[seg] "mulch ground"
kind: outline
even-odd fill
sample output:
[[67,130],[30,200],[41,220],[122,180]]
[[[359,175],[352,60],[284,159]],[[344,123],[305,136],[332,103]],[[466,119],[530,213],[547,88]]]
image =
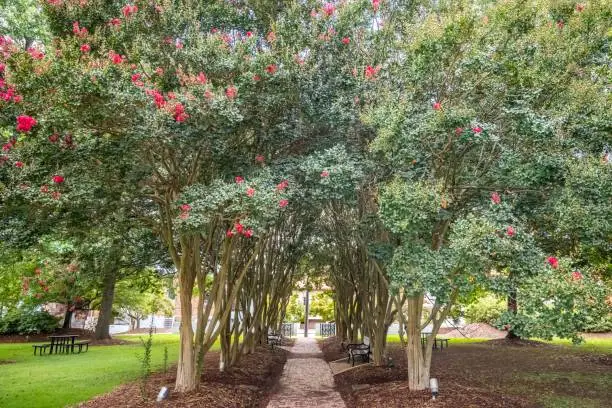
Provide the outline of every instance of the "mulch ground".
[[[185,408],[190,407],[208,407],[213,408],[220,407],[265,407],[268,401],[272,391],[280,376],[288,354],[284,350],[277,348],[273,350],[266,346],[257,348],[255,353],[243,356],[237,365],[223,372],[219,372],[219,352],[208,352],[205,358],[204,369],[199,389],[195,392],[184,394],[180,394],[172,392],[175,379],[175,368],[171,369],[167,375],[162,373],[151,376],[146,388],[146,399],[142,398],[140,383],[136,382],[121,386],[111,392],[79,405],[82,408],[100,408],[121,407],[138,408],[161,407]],[[164,385],[171,390],[169,398],[161,403],[155,402],[158,392]]]
[[[393,367],[377,367],[366,365],[335,375],[336,385],[349,408],[373,407],[448,408],[470,408],[477,407],[498,408],[505,407],[530,408],[543,407],[542,400],[560,396],[588,400],[590,406],[609,407],[611,384],[604,381],[610,381],[611,367],[610,356],[589,354],[569,350],[565,347],[530,341],[510,341],[500,339],[480,343],[453,345],[443,351],[435,350],[432,359],[431,376],[438,378],[440,385],[440,394],[436,401],[432,401],[430,391],[412,392],[408,390],[405,352],[399,344],[389,344],[388,354],[392,359]],[[346,356],[334,337],[320,342],[326,361],[332,361]]]

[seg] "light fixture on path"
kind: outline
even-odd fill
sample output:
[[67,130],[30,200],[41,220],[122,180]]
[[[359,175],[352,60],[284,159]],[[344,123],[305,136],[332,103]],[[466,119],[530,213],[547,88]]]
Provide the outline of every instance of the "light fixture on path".
[[435,400],[438,395],[438,380],[435,378],[430,378],[430,387],[432,395],[432,400]]

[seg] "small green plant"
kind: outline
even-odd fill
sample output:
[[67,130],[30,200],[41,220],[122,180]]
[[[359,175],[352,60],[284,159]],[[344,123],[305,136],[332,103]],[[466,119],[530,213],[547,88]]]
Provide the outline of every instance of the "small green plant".
[[168,369],[168,347],[166,346],[164,346],[164,350],[163,367],[163,371],[166,376]]
[[141,362],[140,385],[142,399],[146,401],[146,389],[151,373],[151,355],[153,339],[153,326],[151,323],[146,340],[140,339],[142,343],[144,350],[144,354],[140,358]]

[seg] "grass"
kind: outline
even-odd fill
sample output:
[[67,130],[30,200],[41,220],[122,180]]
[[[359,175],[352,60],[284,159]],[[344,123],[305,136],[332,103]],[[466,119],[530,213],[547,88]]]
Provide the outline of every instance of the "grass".
[[[140,363],[138,356],[144,352],[138,336],[126,336],[121,338],[134,344],[111,346],[92,346],[87,353],[71,355],[55,355],[33,356],[32,343],[0,344],[0,360],[7,360],[16,362],[0,365],[0,407],[10,408],[35,407],[39,408],[52,407],[62,407],[89,399],[96,395],[106,393],[121,384],[137,379],[139,375]],[[153,336],[152,367],[155,371],[161,369],[163,362],[164,346],[168,347],[168,363],[173,363],[178,359],[179,340],[178,335],[158,334]]]
[[[612,354],[612,338],[602,338],[596,339],[590,338],[592,339],[586,339],[583,343],[575,345],[569,339],[553,339],[552,341],[548,341],[539,339],[533,339],[543,342],[567,347],[572,350],[585,352],[596,353]],[[465,344],[482,342],[490,339],[483,338],[449,338],[449,344]],[[388,335],[387,338],[388,343],[399,343],[400,341],[399,335]],[[444,336],[440,336],[439,337],[444,338]]]

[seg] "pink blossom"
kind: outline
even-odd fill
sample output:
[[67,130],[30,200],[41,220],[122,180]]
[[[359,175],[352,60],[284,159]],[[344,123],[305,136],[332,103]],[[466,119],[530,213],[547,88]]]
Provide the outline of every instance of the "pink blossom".
[[138,11],[138,7],[135,5],[125,5],[122,9],[122,13],[126,19],[127,18],[128,18],[134,14]]
[[244,182],[245,181],[243,177],[239,176],[236,176],[235,178],[235,182],[238,184],[240,184]]
[[249,229],[245,231],[243,235],[247,238],[251,238],[253,234],[253,230],[251,229]]
[[249,187],[246,191],[247,196],[249,197],[253,197],[255,194],[255,189],[251,187]]
[[343,44],[348,45],[350,42],[351,41],[349,37],[343,37],[341,41],[342,41]]
[[583,275],[579,271],[576,271],[572,272],[572,280],[576,281],[581,280],[583,279]]
[[558,267],[558,259],[555,257],[548,257],[547,260],[548,264],[554,269],[557,269]]
[[441,110],[442,107],[440,102],[435,102],[434,104],[433,102],[432,108],[435,110]]
[[259,163],[263,163],[265,161],[265,157],[262,155],[260,154],[255,157],[255,161]]
[[237,88],[232,85],[233,86],[229,86],[225,91],[225,94],[228,99],[234,99],[237,95]]
[[455,130],[455,134],[458,136],[462,134],[464,129],[460,127],[457,127]]
[[182,213],[178,216],[183,220],[184,220],[188,219],[189,215],[189,213],[187,212],[180,212]]
[[508,226],[506,229],[506,232],[507,236],[511,237],[515,235],[515,231],[513,227],[512,226]]
[[55,175],[52,177],[52,181],[56,184],[60,184],[64,182],[65,180],[63,176],[59,175]]
[[15,167],[20,168],[22,168],[24,165],[24,163],[20,161],[15,162]]
[[272,31],[268,33],[266,38],[268,42],[272,43],[272,42],[276,41],[276,34]]
[[109,19],[108,25],[112,26],[113,27],[119,27],[121,24],[121,20],[118,18],[114,18],[110,20]]
[[228,229],[226,232],[226,237],[230,237],[231,238],[234,234],[235,233],[231,230],[233,229]]
[[324,4],[322,9],[324,13],[328,16],[330,16],[335,13],[336,8],[334,5],[334,4],[328,2]]
[[283,191],[287,188],[289,184],[288,180],[284,179],[286,180],[281,181],[276,187],[277,190],[282,192]]
[[576,12],[580,13],[580,12],[584,11],[585,7],[585,4],[581,3],[577,3],[579,4],[576,4],[575,8]]
[[323,171],[322,171],[320,176],[323,178],[329,177],[329,171],[325,170]]
[[272,75],[276,73],[278,69],[277,65],[273,64],[271,64],[267,66],[266,69],[267,72]]
[[372,6],[374,11],[377,11],[379,9],[380,5],[380,0],[372,0]]
[[497,205],[501,203],[501,199],[500,195],[496,192],[493,192],[490,197],[493,203]]
[[244,227],[241,223],[237,222],[236,222],[234,226],[234,230],[235,229],[237,233],[242,233],[244,229]]
[[189,212],[192,208],[189,204],[185,203],[180,206],[181,211],[185,212]]
[[27,52],[32,58],[36,60],[40,60],[44,58],[44,53],[36,49],[31,47],[32,48],[28,48]]
[[87,43],[85,43],[80,46],[80,51],[83,53],[89,53],[91,50],[91,46]]
[[484,130],[479,126],[474,126],[476,127],[472,127],[472,131],[477,134],[481,133]]
[[197,82],[199,82],[201,84],[205,84],[207,83],[207,79],[206,75],[202,72],[200,72],[196,78]]

